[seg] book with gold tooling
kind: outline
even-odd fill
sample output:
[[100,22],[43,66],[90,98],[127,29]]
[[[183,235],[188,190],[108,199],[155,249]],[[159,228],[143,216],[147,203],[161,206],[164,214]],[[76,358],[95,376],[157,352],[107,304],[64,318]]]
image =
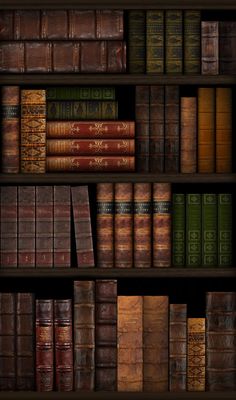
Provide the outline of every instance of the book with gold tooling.
[[205,354],[206,350],[205,345],[205,318],[188,318],[188,347],[187,352],[188,356],[187,363],[187,391],[205,391]]

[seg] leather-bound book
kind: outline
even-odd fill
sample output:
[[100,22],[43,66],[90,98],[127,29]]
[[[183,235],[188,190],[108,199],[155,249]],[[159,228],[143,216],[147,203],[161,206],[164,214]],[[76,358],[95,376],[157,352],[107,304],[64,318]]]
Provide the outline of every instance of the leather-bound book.
[[114,185],[111,183],[98,183],[96,190],[96,198],[97,208],[96,219],[96,223],[97,255],[97,262],[96,264],[98,268],[113,268],[114,264]]
[[169,390],[172,392],[179,392],[186,391],[187,371],[187,304],[170,304],[169,327]]
[[87,268],[95,266],[94,259],[93,242],[91,222],[90,209],[88,186],[79,186],[75,187],[71,187],[72,200],[73,216],[75,236],[76,242],[77,264],[78,267],[85,267]]
[[115,183],[115,192],[114,196],[115,204],[115,211],[114,228],[115,232],[114,236],[115,256],[115,268],[133,268],[133,187],[132,183]]
[[118,118],[118,101],[104,101],[94,100],[88,101],[47,101],[47,119],[52,120],[88,120],[109,119],[113,120]]
[[215,88],[198,88],[198,172],[203,173],[215,173]]
[[205,332],[205,318],[187,318],[187,332],[188,330],[187,339],[187,390],[193,392],[201,391],[205,391],[205,375],[206,355]]
[[35,267],[35,254],[36,246],[35,235],[36,231],[35,216],[35,186],[18,186],[18,233],[17,237],[18,241],[18,267]]
[[236,21],[219,21],[219,43],[220,65],[220,74],[235,74],[236,64]]
[[184,74],[199,74],[201,69],[201,11],[197,10],[184,10],[184,33],[183,37],[184,43]]
[[15,307],[15,293],[0,293],[0,359],[0,391],[12,391],[16,390],[16,347],[15,334],[16,330]]
[[59,39],[63,40],[68,38],[68,28],[69,24],[68,17],[68,11],[66,10],[42,10],[41,13],[41,33],[40,37],[43,39],[48,39],[50,40]]
[[197,99],[194,97],[181,97],[181,123],[180,146],[180,173],[196,173],[197,169]]
[[72,316],[72,302],[69,298],[65,300],[54,300],[54,326],[55,348],[55,389],[59,391],[73,391],[73,349]]
[[151,85],[150,88],[150,124],[149,128],[150,130],[150,140],[149,149],[150,155],[149,164],[150,172],[156,173],[154,172],[160,173],[164,172],[164,140],[165,132],[164,119],[165,103],[164,98],[165,94],[164,90],[164,86],[158,85]]
[[7,39],[26,40],[38,40],[41,38],[40,25],[40,20],[41,14],[40,10],[16,10],[14,11],[10,11],[15,15],[13,16],[14,20],[14,26],[12,34],[13,35]]
[[2,102],[2,115],[1,132],[2,158],[1,169],[3,173],[19,173],[20,165],[19,153],[20,133],[20,120],[19,116],[20,112],[20,101],[19,86],[3,86],[1,90]]
[[232,173],[232,88],[222,88],[218,87],[216,90],[216,148],[216,173]]
[[164,392],[168,391],[168,329],[169,311],[168,296],[144,296],[143,299],[143,392]]
[[95,390],[100,391],[117,391],[117,280],[96,280],[96,285],[95,289],[96,297],[96,309],[95,313],[96,317],[96,340],[95,363],[96,370],[95,377]]
[[45,267],[53,267],[53,186],[36,186],[36,267],[42,268]]
[[181,74],[183,69],[183,26],[182,28],[183,22],[183,14],[182,10],[166,10],[165,15],[165,69],[167,74]]
[[201,242],[202,248],[202,265],[207,266],[218,266],[217,247],[217,195],[210,193],[203,193],[201,197],[202,197],[202,244]]
[[232,202],[232,193],[219,193],[218,196],[218,255],[218,266],[231,266],[233,261],[232,254],[233,250],[233,234],[232,230],[233,226],[232,217],[233,217]]
[[4,268],[16,268],[18,263],[17,258],[18,249],[17,242],[18,233],[17,212],[17,186],[1,186],[0,191],[1,196],[0,199],[0,238],[0,252],[1,250],[0,266]]
[[147,10],[146,13],[146,72],[149,73],[160,73],[160,74],[164,73],[164,10]]
[[20,151],[21,161],[21,172],[26,173],[45,173],[46,149],[46,94],[45,90],[21,90],[21,147]]
[[186,266],[194,267],[195,266],[200,266],[202,259],[201,255],[202,231],[202,227],[201,218],[202,214],[201,207],[201,194],[193,193],[186,195]]
[[46,160],[46,171],[49,172],[135,172],[135,156],[48,156]]
[[71,267],[71,207],[70,186],[54,186],[53,191],[53,231],[53,265],[55,268],[64,267]]
[[34,340],[35,328],[34,324],[35,320],[34,310],[35,306],[34,295],[31,293],[16,293],[16,346],[17,350],[16,365],[16,390],[32,391],[35,390],[35,342]]
[[219,21],[202,21],[201,24],[201,73],[208,75],[215,75],[219,74]]
[[134,264],[135,268],[147,268],[151,267],[151,261],[152,245],[151,241],[152,231],[152,211],[151,207],[152,193],[152,188],[150,183],[135,183],[134,186]]
[[93,281],[74,281],[74,390],[77,391],[83,390],[84,391],[90,391],[94,390],[95,384],[95,285]]
[[46,97],[47,101],[51,100],[56,101],[67,100],[71,101],[72,100],[115,100],[116,93],[115,88],[116,87],[104,86],[59,86],[53,87],[54,86],[46,88]]
[[53,320],[53,300],[49,299],[36,299],[36,389],[40,392],[49,391],[53,391],[54,373],[54,359]]
[[136,168],[138,172],[149,172],[149,111],[150,113],[149,104],[149,86],[136,86],[135,91],[135,108],[136,132],[135,136],[136,140]]
[[171,267],[171,184],[167,183],[154,183],[153,186],[153,267]]
[[230,391],[232,392],[236,390],[236,358],[235,337],[236,315],[236,292],[207,292],[206,299],[206,381],[206,389],[209,391],[219,391],[223,392]]
[[175,173],[179,172],[179,143],[180,137],[179,110],[180,107],[179,102],[179,86],[165,86],[165,173]]
[[126,43],[122,41],[82,41],[80,44],[80,71],[86,73],[117,73],[126,72]]
[[118,302],[117,309],[118,309],[117,332],[117,349],[118,353],[117,360],[117,390],[121,392],[139,392],[143,391],[143,300],[142,296],[118,296],[117,300]]
[[186,220],[185,211],[185,194],[181,193],[173,193],[172,200],[173,205],[172,220],[172,263],[174,267],[181,267],[185,266],[185,241],[186,235],[185,218]]
[[0,38],[2,40],[10,40],[14,38],[14,15],[12,10],[1,10],[0,17],[0,27],[1,25]]
[[24,43],[20,42],[12,42],[4,41],[6,42],[1,42],[1,55],[0,68],[0,72],[15,73],[20,73],[24,72],[25,68],[24,51]]
[[129,73],[146,73],[146,42],[145,38],[146,34],[145,29],[146,31],[146,12],[143,10],[130,10],[128,13],[128,69]]

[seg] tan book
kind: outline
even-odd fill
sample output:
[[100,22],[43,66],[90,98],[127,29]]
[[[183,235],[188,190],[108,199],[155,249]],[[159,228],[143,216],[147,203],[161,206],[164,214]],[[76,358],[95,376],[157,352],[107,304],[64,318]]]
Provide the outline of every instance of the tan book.
[[216,88],[216,173],[228,173],[232,172],[232,88]]
[[197,165],[197,111],[197,102],[195,97],[181,97],[181,134],[180,166],[180,173],[196,173]]
[[188,333],[187,360],[187,391],[205,391],[205,355],[206,351],[205,344],[205,318],[188,318],[188,327],[187,325]]
[[203,173],[214,173],[215,169],[215,88],[199,88],[198,91],[198,172]]

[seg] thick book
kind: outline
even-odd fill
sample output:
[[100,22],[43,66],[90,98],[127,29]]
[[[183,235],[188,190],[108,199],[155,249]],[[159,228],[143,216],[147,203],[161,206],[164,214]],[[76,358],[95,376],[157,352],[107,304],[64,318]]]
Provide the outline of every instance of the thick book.
[[0,324],[1,328],[0,333],[0,391],[12,391],[16,390],[16,332],[15,303],[15,293],[0,293]]
[[163,85],[150,85],[150,110],[149,133],[150,137],[149,148],[149,168],[150,172],[155,173],[155,172],[160,173],[164,172],[164,166],[165,128],[164,122],[165,102],[165,90]]
[[165,15],[165,69],[167,74],[181,74],[183,69],[183,14],[182,10],[166,10]]
[[111,183],[98,183],[96,189],[96,233],[97,255],[97,260],[96,264],[98,268],[113,268],[114,264],[114,185]]
[[77,391],[83,390],[84,391],[92,391],[95,387],[95,283],[92,281],[74,281],[74,336],[74,390]]
[[215,173],[215,88],[198,88],[198,172],[203,173]]
[[99,86],[58,86],[54,87],[48,87],[46,90],[46,97],[47,101],[54,100],[52,101],[70,100],[68,101],[75,100],[115,100],[116,96],[115,87],[103,86],[105,87]]
[[207,292],[206,297],[206,389],[209,391],[219,391],[223,392],[236,390],[236,360],[235,337],[236,311],[236,292]]
[[46,159],[46,171],[49,172],[112,172],[135,172],[135,156],[48,156]]
[[167,183],[154,183],[153,186],[153,267],[171,267],[171,201],[171,184]]
[[164,392],[168,391],[168,338],[169,304],[167,296],[143,296],[143,391],[148,392]]
[[146,73],[156,73],[163,74],[164,72],[164,10],[147,10],[146,13]]
[[219,21],[219,47],[220,61],[219,59],[220,64],[219,69],[221,74],[235,75],[236,63],[236,23],[235,21]]
[[172,208],[173,212],[172,213],[172,263],[174,267],[181,267],[185,266],[185,251],[186,229],[185,203],[185,194],[181,193],[173,193],[172,198]]
[[196,193],[186,194],[186,266],[192,267],[201,265],[202,258],[201,255],[202,231],[201,216],[202,215],[201,208],[201,195]]
[[41,268],[53,268],[53,186],[36,186],[36,267]]
[[49,391],[53,391],[54,375],[54,350],[53,307],[53,299],[36,299],[36,355],[36,389],[40,392]]
[[165,165],[165,169],[164,167],[166,173],[179,173],[180,143],[180,125],[179,116],[180,112],[179,108],[180,108],[179,90],[179,86],[172,85],[174,86],[165,86],[165,159],[164,157]]
[[233,224],[232,220],[233,212],[232,207],[233,203],[232,202],[232,194],[228,193],[219,193],[218,196],[218,266],[231,266],[233,261],[232,256],[232,250],[233,246],[232,239],[233,239],[232,234],[232,230]]
[[201,73],[208,75],[218,75],[219,73],[219,21],[202,21],[201,24]]
[[95,286],[96,312],[95,310],[96,320],[96,337],[95,344],[96,342],[95,363],[95,391],[117,391],[117,280],[96,280]]
[[183,36],[184,48],[184,74],[200,74],[201,66],[201,11],[197,10],[184,10],[184,32]]
[[169,313],[169,390],[172,392],[179,392],[186,391],[187,375],[187,304],[170,304]]
[[152,188],[151,183],[134,183],[134,189],[133,187],[134,195],[134,208],[133,210],[134,216],[133,215],[134,223],[133,231],[134,229],[134,268],[150,268],[152,261],[152,244],[151,240],[152,236],[152,211],[151,207],[152,197]]
[[88,186],[78,186],[76,187],[71,187],[72,202],[73,214],[73,219],[75,235],[76,245],[77,263],[77,267],[84,267],[89,268],[95,266],[94,258],[93,241],[91,221],[90,210],[89,195],[88,190]]
[[117,329],[118,336],[117,337],[117,353],[117,390],[121,392],[139,392],[143,391],[143,296],[118,296],[117,302],[118,300],[117,308],[118,312]]
[[114,263],[116,268],[133,268],[133,187],[132,183],[116,183],[114,195],[115,207],[114,211],[115,215],[114,220],[114,247],[115,245]]
[[135,132],[136,146],[136,168],[138,172],[149,172],[149,132],[150,104],[149,106],[150,100],[149,98],[150,94],[149,86],[135,86],[135,112],[136,128]]
[[181,128],[180,137],[180,173],[197,173],[197,99],[194,97],[181,97],[180,104],[180,115],[181,123],[180,130]]
[[187,390],[191,392],[205,391],[206,359],[206,351],[205,328],[205,318],[187,318],[187,332],[188,330],[187,339]]
[[130,10],[128,13],[128,46],[129,44],[128,51],[128,67],[129,73],[146,73],[146,37],[145,39],[146,33],[146,12],[143,10]]
[[210,193],[203,193],[201,197],[202,197],[202,265],[207,266],[218,266],[217,247],[217,195]]
[[216,137],[216,173],[232,173],[232,109],[232,88],[225,88],[216,87],[216,119],[215,123]]
[[58,300],[54,300],[54,326],[55,348],[55,389],[58,391],[73,391],[73,344],[72,319],[72,301],[69,299],[60,300],[56,299]]
[[85,101],[47,101],[47,120],[92,120],[107,119],[114,120],[118,118],[118,101],[109,101],[91,100]]
[[1,131],[1,145],[2,147],[1,152],[2,156],[1,169],[3,173],[19,173],[20,167],[20,154],[19,150],[20,142],[20,121],[19,117],[20,113],[20,91],[19,86],[3,86],[1,90],[1,108],[2,112]]

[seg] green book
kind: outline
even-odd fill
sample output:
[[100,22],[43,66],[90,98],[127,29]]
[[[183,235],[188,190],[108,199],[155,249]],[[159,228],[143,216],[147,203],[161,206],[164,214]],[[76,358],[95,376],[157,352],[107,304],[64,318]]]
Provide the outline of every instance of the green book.
[[185,266],[185,195],[181,194],[173,193],[173,205],[172,228],[172,258],[173,266],[177,267],[181,266],[181,267]]
[[165,20],[165,53],[166,73],[169,74],[174,73],[172,74],[182,73],[183,69],[183,30],[182,26],[183,22],[183,14],[181,10],[167,10]]
[[130,10],[128,16],[128,57],[129,73],[145,73],[146,67],[146,45],[145,41],[146,31],[146,15],[145,11],[141,10]]
[[201,194],[187,194],[186,197],[186,266],[200,266],[201,264]]
[[146,16],[146,65],[147,73],[164,73],[164,10],[148,10]]
[[115,100],[115,87],[51,87],[46,89],[46,96],[47,100]]
[[232,194],[219,194],[218,197],[218,262],[219,266],[231,266],[232,264]]
[[52,120],[113,120],[118,119],[118,101],[100,101],[93,100],[89,101],[47,101],[47,119]]
[[185,10],[184,13],[184,73],[188,74],[200,74],[201,66],[201,53],[200,55],[201,47],[201,12],[197,10]]
[[217,194],[203,194],[202,197],[202,265],[209,266],[216,266],[218,261],[217,252]]

